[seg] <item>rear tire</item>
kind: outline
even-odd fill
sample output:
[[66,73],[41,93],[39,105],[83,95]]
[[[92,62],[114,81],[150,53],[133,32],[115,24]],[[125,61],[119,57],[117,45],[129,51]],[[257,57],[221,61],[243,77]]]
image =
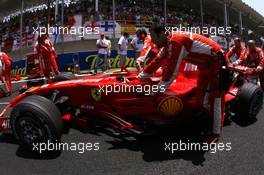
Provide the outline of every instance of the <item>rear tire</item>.
[[263,92],[260,86],[258,86],[252,83],[244,83],[241,87],[238,93],[238,101],[239,103],[237,107],[240,109],[238,109],[240,112],[240,116],[244,118],[243,119],[249,120],[256,119],[257,114],[258,114],[262,107],[263,101]]
[[38,151],[34,149],[34,145],[42,143],[52,143],[59,142],[62,134],[63,123],[59,109],[49,100],[44,97],[36,95],[32,95],[27,97],[19,103],[14,107],[11,113],[11,125],[13,133],[17,139],[20,145],[30,151]]

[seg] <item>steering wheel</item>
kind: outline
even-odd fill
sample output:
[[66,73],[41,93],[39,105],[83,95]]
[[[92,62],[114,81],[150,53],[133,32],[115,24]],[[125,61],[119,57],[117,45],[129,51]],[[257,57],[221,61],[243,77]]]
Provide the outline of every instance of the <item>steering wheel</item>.
[[124,68],[124,69],[128,76],[129,75],[131,74],[131,71],[128,70],[126,65]]
[[121,76],[116,78],[117,80],[118,81],[124,83],[129,83],[130,81],[131,80],[127,79],[125,75],[123,76]]

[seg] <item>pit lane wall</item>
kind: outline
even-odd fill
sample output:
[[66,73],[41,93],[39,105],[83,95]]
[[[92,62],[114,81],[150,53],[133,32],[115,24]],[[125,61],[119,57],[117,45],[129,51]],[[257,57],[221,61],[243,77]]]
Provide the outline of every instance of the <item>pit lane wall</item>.
[[[94,67],[96,60],[97,55],[97,51],[86,51],[84,52],[79,52],[71,53],[59,54],[57,59],[57,63],[60,71],[63,71],[65,65],[69,65],[71,64],[78,63],[80,66],[80,70],[92,70]],[[16,61],[12,63],[12,67],[11,74],[12,75],[20,74],[21,76],[26,77],[26,62],[25,58],[18,61]],[[111,67],[114,68],[118,68],[119,66],[119,56],[117,52],[117,50],[113,50],[112,49],[110,59],[109,57]],[[134,67],[135,65],[135,54],[134,50],[128,50],[126,65],[130,67]],[[102,64],[103,60],[101,60]]]

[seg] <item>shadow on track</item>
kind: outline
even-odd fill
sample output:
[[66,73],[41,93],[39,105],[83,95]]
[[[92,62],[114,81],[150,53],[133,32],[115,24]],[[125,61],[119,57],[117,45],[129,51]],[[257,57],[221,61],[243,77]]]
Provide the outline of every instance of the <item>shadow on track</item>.
[[152,133],[149,135],[140,135],[136,136],[124,135],[119,135],[108,128],[101,127],[91,128],[85,132],[91,134],[98,136],[107,135],[113,138],[113,140],[105,142],[111,144],[110,150],[127,149],[131,151],[138,152],[144,153],[142,159],[147,162],[162,161],[170,160],[179,159],[190,161],[195,165],[202,166],[205,159],[204,155],[207,151],[199,150],[180,150],[172,152],[167,149],[165,150],[166,147],[165,142],[168,146],[169,143],[172,144],[174,143],[179,145],[181,143],[202,143],[204,141],[204,137],[197,133],[196,126],[188,125],[187,127],[183,126],[180,128],[174,129],[176,128],[163,128],[154,133]]
[[189,138],[183,137],[184,138],[174,136],[154,135],[152,136],[147,136],[139,138],[135,140],[119,140],[107,141],[113,146],[109,149],[129,149],[129,150],[138,152],[139,151],[143,153],[143,160],[147,162],[160,161],[172,160],[177,159],[181,159],[185,160],[190,161],[195,165],[202,165],[205,160],[204,154],[207,152],[200,150],[193,150],[175,151],[172,153],[171,151],[165,150],[166,146],[165,143],[167,144],[172,143],[170,144],[175,143],[179,144],[180,142],[189,143],[199,143],[200,141]]
[[55,151],[47,152],[39,154],[34,152],[29,151],[25,149],[20,146],[19,147],[16,152],[16,154],[19,158],[20,157],[27,159],[45,160],[48,160],[55,159],[61,155],[61,151]]
[[[86,130],[79,130],[80,132],[95,135],[99,137],[103,135],[107,135],[113,138],[113,140],[105,142],[111,144],[111,148],[108,149],[110,150],[127,149],[131,151],[143,153],[142,159],[147,162],[162,161],[178,159],[182,159],[187,161],[191,161],[194,165],[203,166],[203,164],[206,160],[204,154],[209,151],[198,150],[194,150],[174,151],[173,153],[165,149],[167,143],[175,143],[179,144],[180,142],[187,143],[201,143],[204,141],[204,137],[199,133],[199,128],[203,125],[208,125],[204,123],[206,121],[200,121],[199,123],[197,122],[187,125],[183,125],[179,128],[164,128],[161,130],[155,130],[156,132],[149,135],[135,136],[123,135],[119,135],[112,130],[108,128],[100,126],[90,127]],[[61,151],[51,152],[41,154],[37,154],[26,150],[19,146],[15,154],[19,157],[27,159],[31,159],[44,160],[55,159],[61,155]],[[246,127],[256,122],[258,119],[245,122],[236,117],[231,117],[230,120],[225,120],[225,125],[227,127],[233,123],[235,123],[241,127]],[[18,144],[14,138],[12,134],[0,134],[0,143]],[[259,115],[263,112],[262,110]]]
[[[20,146],[19,146],[16,152],[16,154],[19,158],[20,157],[28,159],[33,159],[44,160],[55,159],[60,156],[61,152],[62,151],[57,151],[45,152],[41,154],[37,154],[36,152],[33,152],[25,149]],[[14,137],[13,134],[9,133],[5,133],[0,135],[0,143],[6,143],[18,145],[18,143]]]

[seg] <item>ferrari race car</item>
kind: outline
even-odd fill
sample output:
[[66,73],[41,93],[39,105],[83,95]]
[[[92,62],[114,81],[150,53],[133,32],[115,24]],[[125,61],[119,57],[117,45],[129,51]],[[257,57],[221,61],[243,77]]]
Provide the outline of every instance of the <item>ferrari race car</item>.
[[[139,135],[145,133],[155,126],[179,125],[183,122],[192,120],[199,111],[206,112],[206,110],[196,106],[196,77],[187,77],[184,73],[180,73],[168,90],[162,93],[151,94],[157,84],[161,80],[157,77],[152,77],[150,82],[146,82],[136,81],[137,73],[126,73],[104,73],[81,78],[76,78],[71,74],[61,74],[57,77],[51,83],[29,88],[27,91],[14,98],[4,109],[0,115],[0,131],[12,131],[22,147],[32,150],[33,143],[41,143],[54,142],[60,140],[64,130],[68,125],[73,123],[79,127],[88,127],[94,123],[103,125],[112,128],[113,130],[122,134]],[[249,72],[245,67],[241,66],[229,67],[231,71],[236,72],[236,76],[232,77],[232,84],[228,85],[225,97],[227,109],[234,103],[239,103],[241,113],[238,117],[250,119],[255,118],[262,106],[262,102],[263,94],[261,89],[258,85],[248,82],[246,78]],[[222,82],[229,80],[229,77],[223,77]],[[240,77],[244,77],[243,81]],[[252,70],[251,74],[255,73]]]

